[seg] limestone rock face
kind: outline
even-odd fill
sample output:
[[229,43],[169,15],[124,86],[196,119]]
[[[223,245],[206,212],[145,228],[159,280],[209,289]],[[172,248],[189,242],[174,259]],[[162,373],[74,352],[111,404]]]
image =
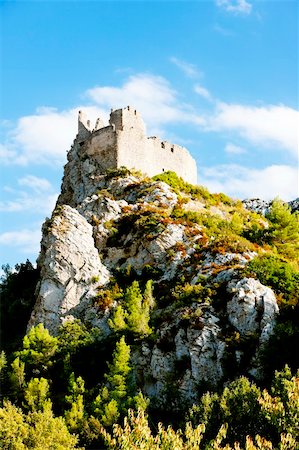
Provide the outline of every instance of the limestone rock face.
[[[107,325],[121,299],[100,303],[101,295],[130,273],[144,281],[153,278],[157,305],[152,312],[154,334],[135,341],[131,349],[133,374],[142,391],[159,405],[168,403],[170,389],[175,389],[176,395],[171,396],[178,403],[172,407],[180,407],[180,400],[190,404],[196,401],[200,385],[214,388],[239,374],[261,375],[259,352],[272,334],[278,309],[273,291],[256,280],[242,276],[246,264],[256,256],[254,245],[228,246],[225,241],[219,252],[212,244],[215,237],[208,234],[201,220],[192,220],[192,214],[207,214],[207,219],[216,222],[230,220],[232,206],[206,205],[200,201],[177,195],[167,183],[152,180],[126,169],[103,173],[100,160],[87,153],[78,136],[68,155],[68,162],[65,168],[61,193],[51,219],[45,221],[38,264],[41,271],[41,278],[36,292],[37,298],[28,328],[41,322],[55,335],[63,322],[77,318],[87,325],[99,328],[103,346],[112,329]],[[255,342],[255,346],[245,346],[246,339]],[[85,127],[81,130],[83,134],[91,131]],[[236,372],[230,375],[231,365]]]
[[173,321],[164,323],[159,327],[157,343],[151,348],[145,344],[133,355],[133,359],[137,374],[143,380],[145,393],[159,404],[167,402],[167,391],[170,383],[178,388],[178,396],[191,404],[197,399],[198,386],[204,383],[212,387],[216,387],[223,377],[223,369],[222,360],[224,356],[226,345],[220,337],[220,330],[219,321],[212,307],[194,304],[190,308],[177,311]]
[[244,337],[259,333],[261,341],[265,341],[271,332],[278,310],[277,302],[273,291],[269,288],[261,284],[258,280],[250,278],[245,278],[237,282],[231,281],[228,285],[227,291],[234,294],[232,300],[228,302],[227,307],[228,320],[240,333]]
[[[92,228],[85,218],[74,209],[65,204],[60,210],[58,215],[54,214],[51,220],[45,223],[43,230],[42,250],[39,259],[39,264],[41,268],[41,281],[37,297],[37,301],[29,325],[41,322],[51,331],[56,332],[64,316],[77,316],[80,304],[95,295],[95,288],[104,285],[108,282],[110,274],[106,267],[101,262],[92,235]],[[92,277],[97,277],[97,283],[92,283]]]

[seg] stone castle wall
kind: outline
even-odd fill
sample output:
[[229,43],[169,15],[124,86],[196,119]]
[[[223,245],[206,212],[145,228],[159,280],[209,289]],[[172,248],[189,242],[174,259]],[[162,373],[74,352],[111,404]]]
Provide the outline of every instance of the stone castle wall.
[[187,149],[160,139],[156,137],[152,137],[148,138],[145,133],[145,126],[139,113],[133,109],[128,107],[111,112],[109,126],[93,130],[90,129],[90,124],[80,112],[79,117],[79,125],[77,138],[85,148],[86,154],[96,160],[104,171],[110,168],[117,168],[124,166],[130,169],[134,168],[150,176],[152,176],[170,170],[175,172],[185,180],[193,184],[197,183],[197,169],[195,160],[193,159]]

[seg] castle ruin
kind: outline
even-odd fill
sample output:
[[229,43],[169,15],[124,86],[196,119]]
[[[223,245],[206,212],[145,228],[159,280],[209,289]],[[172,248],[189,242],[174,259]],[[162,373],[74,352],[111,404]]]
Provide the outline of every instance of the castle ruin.
[[197,179],[197,170],[196,163],[186,148],[162,140],[156,137],[147,137],[144,123],[139,113],[134,109],[129,106],[125,108],[111,111],[109,125],[106,127],[101,119],[97,119],[94,129],[91,128],[91,124],[83,112],[79,111],[77,142],[80,146],[84,146],[87,155],[95,159],[104,173],[107,169],[125,167],[139,170],[149,176],[153,176],[166,171],[174,171],[186,181],[196,185]]

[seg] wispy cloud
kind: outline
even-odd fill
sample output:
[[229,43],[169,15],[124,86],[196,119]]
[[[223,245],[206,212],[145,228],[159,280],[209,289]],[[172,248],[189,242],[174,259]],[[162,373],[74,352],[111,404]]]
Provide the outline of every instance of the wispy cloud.
[[[18,185],[25,189],[16,189],[9,186],[4,186],[3,190],[7,193],[8,199],[0,201],[0,211],[10,213],[29,211],[31,211],[34,216],[42,214],[49,215],[54,208],[57,198],[57,194],[47,179],[38,177],[31,175],[27,175],[18,179]],[[12,199],[8,198],[12,196]]]
[[249,15],[252,11],[252,3],[248,2],[245,0],[216,0],[216,5],[222,9],[230,13],[232,13],[238,15]]
[[43,191],[48,191],[52,189],[50,182],[47,179],[34,176],[35,175],[26,175],[18,180],[18,185],[28,187],[38,192]]
[[210,92],[204,87],[198,84],[197,83],[194,87],[194,91],[199,95],[207,100],[211,101],[212,100],[212,96]]
[[194,64],[190,63],[187,62],[175,57],[171,57],[170,60],[170,62],[179,68],[187,77],[191,78],[195,78],[201,76],[202,76],[202,74]]
[[207,130],[212,131],[217,131],[230,130],[238,133],[252,143],[261,145],[272,148],[275,147],[279,149],[284,148],[294,157],[298,158],[298,132],[299,112],[289,107],[282,105],[268,105],[260,107],[237,104],[218,103],[214,114],[210,116],[206,123],[208,123]]
[[22,229],[15,231],[11,231],[5,232],[0,234],[0,245],[5,246],[17,248],[23,253],[27,255],[30,254],[37,254],[39,250],[40,243],[41,237],[41,231],[40,227],[37,227],[33,229]]
[[298,195],[297,187],[298,185],[298,174],[296,168],[285,165],[271,165],[262,169],[254,169],[231,164],[229,165],[222,165],[211,167],[202,167],[200,173],[200,183],[208,187],[213,192],[224,192],[229,195],[242,199],[249,198],[272,199],[279,195],[283,200],[288,201],[295,199]]
[[247,153],[246,149],[240,146],[236,145],[232,143],[227,143],[224,150],[225,150],[226,153],[230,155],[238,155]]

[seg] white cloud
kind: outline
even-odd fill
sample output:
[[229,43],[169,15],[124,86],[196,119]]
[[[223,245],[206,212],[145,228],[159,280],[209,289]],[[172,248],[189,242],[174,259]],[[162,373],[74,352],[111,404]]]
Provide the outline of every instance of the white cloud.
[[214,114],[209,118],[208,123],[207,130],[212,131],[218,131],[227,130],[236,131],[243,137],[256,144],[270,147],[274,151],[276,146],[284,148],[294,157],[298,157],[298,132],[299,112],[289,107],[283,105],[279,106],[273,105],[269,105],[261,107],[233,104],[219,103]]
[[295,167],[284,165],[273,165],[260,169],[252,169],[236,165],[220,165],[209,168],[201,168],[200,177],[200,183],[208,187],[213,192],[223,192],[233,197],[242,199],[247,198],[253,198],[272,199],[278,196],[284,200],[289,201],[298,197],[298,173]]
[[0,234],[0,245],[18,248],[21,252],[26,254],[33,253],[37,254],[39,252],[39,248],[41,237],[41,232],[40,227],[36,229],[23,229],[16,231],[11,231],[5,232]]
[[38,177],[32,175],[28,175],[24,177],[23,177],[18,180],[18,184],[21,186],[25,186],[30,188],[37,192],[42,191],[46,191],[51,190],[51,185],[49,181],[47,179]]
[[225,150],[226,153],[230,155],[238,155],[243,154],[247,152],[243,147],[236,145],[232,143],[227,143],[224,150]]
[[230,13],[244,15],[248,15],[251,13],[252,9],[252,4],[248,2],[245,0],[216,0],[216,5],[221,8]]
[[[2,163],[7,164],[28,165],[29,163],[40,164],[62,164],[66,158],[66,153],[77,133],[77,116],[81,106],[69,110],[59,111],[54,108],[50,108],[42,107],[38,108],[35,114],[21,117],[18,121],[13,131],[8,133],[6,145],[0,148],[0,159]],[[106,112],[94,106],[83,107],[83,109],[94,122],[98,116],[107,116]]]
[[3,189],[12,200],[8,198],[0,202],[0,211],[11,213],[17,212],[32,211],[32,215],[38,215],[42,214],[49,215],[52,211],[56,202],[58,194],[53,189],[50,183],[47,179],[38,177],[31,175],[27,175],[18,179],[18,184],[28,190],[21,190],[15,189],[9,186],[4,186]]
[[199,95],[207,100],[212,100],[212,97],[210,93],[207,89],[202,86],[197,84],[197,85],[194,86],[194,91]]
[[191,78],[195,78],[202,75],[198,70],[196,66],[195,65],[182,60],[175,57],[171,57],[170,60],[170,62],[177,66],[187,77]]
[[101,86],[88,90],[87,94],[90,99],[102,107],[111,108],[118,108],[122,105],[130,105],[137,108],[141,113],[146,123],[150,128],[155,127],[156,128],[168,123],[183,123],[187,122],[197,124],[204,124],[202,117],[198,116],[190,105],[179,102],[177,92],[173,89],[165,78],[149,74],[137,74],[129,78],[121,87]]
[[51,193],[51,194],[35,196],[31,193],[19,191],[17,197],[13,200],[6,200],[0,201],[0,211],[5,212],[12,212],[32,211],[33,214],[42,214],[49,215],[53,209],[55,205],[57,199],[58,193]]
[[0,145],[0,160],[2,165],[5,165],[10,163],[14,161],[17,155],[17,152],[13,150],[7,148],[5,145],[1,144]]

